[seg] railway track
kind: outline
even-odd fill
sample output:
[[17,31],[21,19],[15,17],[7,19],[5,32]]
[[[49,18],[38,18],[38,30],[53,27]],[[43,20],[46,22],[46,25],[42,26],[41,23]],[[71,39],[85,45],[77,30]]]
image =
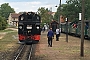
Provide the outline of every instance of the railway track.
[[22,44],[16,52],[14,56],[14,59],[12,60],[32,60],[33,55],[32,57],[32,55],[34,52],[33,53],[34,49],[33,47],[36,46],[34,44],[30,45],[28,45],[24,44],[23,46]]

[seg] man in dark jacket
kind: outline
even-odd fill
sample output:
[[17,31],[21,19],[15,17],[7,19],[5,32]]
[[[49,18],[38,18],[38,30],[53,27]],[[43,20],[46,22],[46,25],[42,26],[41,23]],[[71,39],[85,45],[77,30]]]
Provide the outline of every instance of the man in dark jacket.
[[52,47],[52,39],[54,38],[54,34],[52,30],[52,29],[51,27],[47,34],[48,40],[48,46]]

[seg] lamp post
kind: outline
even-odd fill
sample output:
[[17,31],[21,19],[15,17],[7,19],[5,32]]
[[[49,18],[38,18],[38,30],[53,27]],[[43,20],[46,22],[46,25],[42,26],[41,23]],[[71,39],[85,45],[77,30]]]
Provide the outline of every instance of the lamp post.
[[51,17],[50,15],[51,22],[53,18],[52,15],[52,7],[50,7],[50,13]]
[[[59,29],[60,27],[60,21],[61,23],[60,18],[61,13],[59,13]],[[59,12],[61,12],[61,0],[60,1],[59,5],[60,7],[59,11],[60,10]]]
[[66,42],[68,42],[68,18],[66,18],[65,22],[66,20]]
[[[58,18],[59,26],[60,28],[60,17],[61,13],[60,15],[61,9],[61,0],[60,0],[59,4],[59,13]],[[54,7],[58,7],[57,5]]]

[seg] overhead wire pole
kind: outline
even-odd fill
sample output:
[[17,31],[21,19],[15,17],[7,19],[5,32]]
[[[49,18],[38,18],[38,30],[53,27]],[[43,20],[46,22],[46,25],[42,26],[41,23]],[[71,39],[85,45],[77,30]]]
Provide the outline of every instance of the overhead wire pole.
[[50,11],[51,17],[50,15],[51,22],[53,18],[52,17],[52,7],[50,7]]
[[84,18],[85,6],[85,0],[82,0],[82,11],[81,24],[81,55],[83,58],[84,54]]
[[66,18],[66,41],[68,44],[68,18]]
[[59,29],[60,27],[60,22],[62,21],[60,21],[61,9],[61,0],[60,0],[59,7],[60,5],[59,12],[60,12],[59,15]]

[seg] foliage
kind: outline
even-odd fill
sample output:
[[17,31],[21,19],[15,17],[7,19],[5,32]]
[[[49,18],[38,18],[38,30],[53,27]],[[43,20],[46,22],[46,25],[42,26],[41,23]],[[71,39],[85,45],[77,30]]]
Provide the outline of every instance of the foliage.
[[0,8],[0,16],[5,17],[7,19],[10,13],[14,13],[15,12],[14,9],[9,6],[9,3],[5,3],[1,5]]
[[1,5],[0,8],[0,30],[2,30],[6,28],[7,26],[7,20],[9,16],[10,13],[14,13],[15,12],[13,8],[10,7],[8,3],[5,3]]
[[[58,21],[59,17],[60,13],[61,15],[60,9],[60,5],[57,9],[57,11],[54,16],[54,20]],[[56,7],[57,7],[57,6],[56,5]]]
[[42,7],[38,9],[38,13],[41,17],[42,22],[42,26],[44,23],[50,23],[51,19],[52,19],[52,15],[48,13],[51,11],[47,9],[49,8],[44,9],[46,8]]
[[6,28],[7,27],[7,23],[6,19],[0,16],[0,30],[2,30]]
[[[58,15],[60,14],[66,17],[71,21],[79,21],[79,13],[83,12],[82,11],[82,0],[67,0],[66,3],[67,4],[62,4],[61,6],[61,11],[60,8],[59,10],[60,6],[58,8],[56,13],[54,17],[56,19],[58,19]],[[90,4],[90,0],[85,0],[85,19],[89,19],[88,20],[90,19],[89,14],[90,16],[90,8],[89,10]],[[60,12],[59,13],[59,11],[60,11]]]
[[88,20],[90,19],[90,8],[89,10],[90,4],[90,0],[85,0],[85,19]]

